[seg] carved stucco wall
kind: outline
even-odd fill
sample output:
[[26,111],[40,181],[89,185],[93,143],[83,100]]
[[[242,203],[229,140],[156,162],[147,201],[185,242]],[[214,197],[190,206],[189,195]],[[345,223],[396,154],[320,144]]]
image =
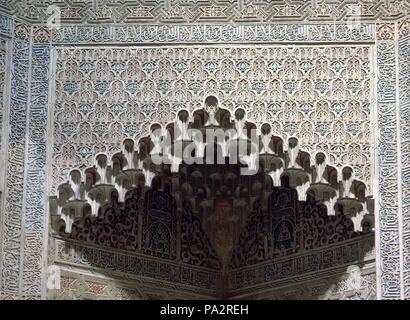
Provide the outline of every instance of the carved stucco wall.
[[[222,107],[231,110],[242,108],[248,113],[247,118],[259,127],[265,122],[271,124],[274,134],[286,139],[292,136],[299,137],[302,148],[310,153],[325,152],[331,161],[339,170],[347,163],[354,167],[357,177],[365,182],[370,194],[372,177],[374,120],[373,82],[373,47],[369,45],[325,45],[320,43],[316,46],[242,45],[229,46],[225,45],[192,46],[134,47],[125,48],[108,46],[56,48],[54,58],[55,78],[53,94],[53,135],[54,139],[52,159],[53,179],[48,193],[56,195],[56,188],[67,179],[67,175],[74,167],[83,171],[93,163],[95,154],[105,153],[110,157],[121,149],[121,142],[128,137],[136,140],[148,134],[151,123],[167,124],[174,121],[179,110],[193,111],[202,108],[205,97],[210,94],[217,96]],[[82,265],[82,255],[104,256],[105,263],[110,270],[135,274],[156,274],[161,264],[130,256],[130,269],[117,269],[113,261],[127,257],[108,258],[108,254],[95,249],[76,247],[76,256],[64,255],[62,244],[58,240],[51,260],[59,265]],[[220,36],[220,42],[242,40],[245,34],[263,35],[236,28],[234,33],[222,34],[223,26],[196,29],[188,27],[180,28],[198,42],[204,36]],[[358,36],[342,26],[337,29],[328,26],[313,28],[306,26],[298,36],[301,40],[305,37],[317,37],[323,43],[328,36],[347,39]],[[205,275],[186,269],[179,284],[185,291],[195,278],[202,283],[212,297],[213,284]],[[265,28],[265,36],[280,37],[286,34],[287,26]],[[155,39],[161,39],[163,29],[149,28],[149,33],[138,30],[145,37],[142,41],[147,42],[150,34]],[[68,29],[53,38],[60,42],[72,41]],[[370,26],[364,26],[359,38],[370,39],[374,31]],[[81,29],[73,28],[82,42],[95,32],[81,32]],[[100,262],[85,265],[101,273]],[[63,271],[63,277],[75,273],[75,266]],[[126,41],[117,29],[113,36],[119,41]],[[161,267],[172,268],[174,274],[181,274],[178,266]],[[168,276],[158,274],[159,278],[169,282]],[[133,268],[133,264],[140,265],[143,271]],[[239,279],[244,276],[239,271],[235,276]],[[259,278],[262,271],[250,277]],[[346,261],[356,258],[353,253]],[[324,30],[334,31],[329,36]],[[182,294],[173,290],[173,296]],[[308,262],[305,268],[313,267]],[[176,32],[183,38],[184,33]],[[96,280],[89,276],[84,279]]]
[[[408,73],[399,72],[398,65],[404,70],[409,67],[409,21],[378,24],[376,29],[374,24],[362,25],[355,32],[338,25],[305,25],[241,26],[237,27],[225,26],[196,26],[120,27],[63,27],[51,36],[47,28],[31,27],[2,16],[0,25],[1,39],[9,44],[5,61],[10,61],[12,72],[7,76],[4,85],[6,91],[3,117],[2,156],[6,164],[2,169],[1,194],[1,298],[46,298],[47,235],[48,225],[46,198],[47,194],[44,190],[53,190],[53,183],[49,169],[52,162],[52,148],[47,143],[47,128],[55,127],[50,123],[47,127],[48,115],[54,115],[54,110],[48,112],[48,98],[50,55],[52,48],[62,43],[74,45],[78,43],[113,44],[122,43],[161,43],[164,39],[167,44],[196,42],[231,43],[248,41],[252,43],[261,43],[265,41],[288,42],[313,40],[324,44],[329,41],[355,42],[360,41],[375,43],[377,94],[377,120],[379,129],[376,162],[377,182],[373,185],[378,205],[376,212],[376,243],[378,278],[378,298],[409,298],[408,233],[408,206],[407,193],[410,188],[408,178],[408,98],[409,94]],[[51,80],[51,94],[58,91]],[[48,156],[49,166],[44,162]],[[58,76],[54,69],[51,74]]]

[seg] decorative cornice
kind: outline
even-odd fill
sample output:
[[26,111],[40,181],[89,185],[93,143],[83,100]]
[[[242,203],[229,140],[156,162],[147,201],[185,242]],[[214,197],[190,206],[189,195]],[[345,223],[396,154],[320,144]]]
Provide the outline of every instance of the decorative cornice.
[[329,23],[327,24],[281,24],[259,25],[244,25],[236,26],[219,24],[215,25],[145,25],[123,26],[64,26],[58,29],[54,29],[52,33],[52,43],[57,44],[94,44],[103,43],[150,44],[157,44],[180,43],[184,44],[213,43],[267,43],[284,42],[301,43],[324,42],[373,42],[375,37],[375,28],[373,23],[366,23],[350,26],[344,23]]
[[21,2],[14,0],[2,4],[0,12],[14,17],[22,21],[35,24],[45,24],[58,14],[62,23],[89,24],[124,24],[147,23],[154,24],[201,23],[261,23],[315,21],[352,21],[356,20],[373,21],[378,19],[391,20],[398,19],[406,15],[410,7],[409,1],[404,0],[378,0],[372,1],[366,0],[360,1],[338,0],[286,0],[268,1],[246,0],[241,1],[215,0],[188,1],[182,0],[165,0],[161,1],[143,0],[128,0],[125,5],[123,0],[114,0],[110,1],[100,0],[73,1],[67,0],[33,0]]
[[[236,25],[228,24],[173,24],[163,25],[145,24],[123,25],[63,25],[58,28],[49,28],[45,26],[33,26],[33,39],[34,43],[44,44],[48,43],[70,45],[109,44],[190,44],[213,43],[239,44],[248,43],[281,43],[285,42],[300,43],[363,42],[374,42],[376,35],[375,23],[358,23],[351,25],[344,22],[322,23],[305,23],[296,22],[288,24],[281,23],[269,24]],[[19,37],[30,37],[30,24],[18,22],[11,18],[0,13],[0,36],[10,37],[14,34]],[[23,26],[26,30],[22,31]]]

